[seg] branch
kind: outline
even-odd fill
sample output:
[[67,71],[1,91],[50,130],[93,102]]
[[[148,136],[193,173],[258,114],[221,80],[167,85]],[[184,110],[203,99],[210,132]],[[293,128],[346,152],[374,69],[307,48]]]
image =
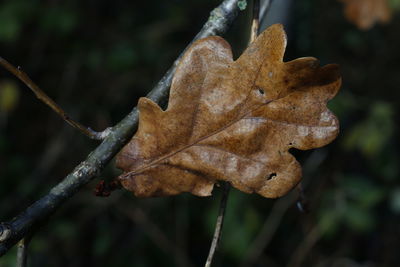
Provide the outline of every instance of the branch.
[[62,118],[62,119],[85,135],[92,139],[99,140],[103,140],[109,132],[109,128],[102,132],[96,132],[91,129],[86,127],[70,118],[70,116],[54,101],[48,96],[46,94],[43,90],[41,90],[39,86],[34,83],[26,73],[22,71],[20,67],[17,68],[1,57],[0,58],[0,65],[1,65],[20,80],[28,87],[32,90],[36,97],[48,106]]
[[[0,256],[4,255],[7,251],[29,232],[33,229],[39,226],[67,200],[73,196],[77,191],[97,176],[134,133],[137,128],[138,122],[138,111],[135,107],[124,119],[110,130],[109,133],[99,146],[89,154],[85,161],[82,162],[68,175],[61,182],[51,189],[49,193],[37,201],[13,219],[5,224],[0,224],[0,228],[4,225],[10,227],[2,232],[8,236],[2,235],[0,229]],[[225,33],[239,12],[239,8],[237,4],[239,0],[224,0],[219,6],[212,11],[208,20],[192,42],[198,39],[213,35]],[[183,52],[147,97],[158,103],[166,100],[174,71]]]
[[218,246],[221,235],[222,225],[223,227],[224,216],[226,208],[228,198],[230,189],[230,185],[228,183],[224,183],[223,188],[222,196],[218,215],[213,238],[209,253],[205,264],[205,267],[210,267],[216,250]]

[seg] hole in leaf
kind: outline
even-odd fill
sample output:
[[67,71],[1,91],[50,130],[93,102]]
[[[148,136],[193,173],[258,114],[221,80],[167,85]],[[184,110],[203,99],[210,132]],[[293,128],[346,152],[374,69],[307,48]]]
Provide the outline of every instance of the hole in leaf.
[[264,93],[265,93],[263,89],[259,88],[258,90],[259,94],[264,95]]
[[277,174],[276,173],[272,173],[268,175],[270,176],[267,177],[267,180],[271,180],[273,178],[277,176]]

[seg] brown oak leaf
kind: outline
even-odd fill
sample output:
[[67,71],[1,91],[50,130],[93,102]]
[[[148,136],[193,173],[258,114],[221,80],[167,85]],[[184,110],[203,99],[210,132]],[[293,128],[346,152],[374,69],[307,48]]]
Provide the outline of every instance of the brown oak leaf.
[[391,11],[387,0],[339,0],[345,3],[345,15],[348,20],[356,25],[359,29],[366,30],[372,27],[376,22],[385,23],[389,22],[391,18]]
[[304,150],[320,147],[332,141],[338,134],[338,122],[335,116],[327,109],[326,104],[337,92],[340,86],[340,78],[337,65],[327,65],[320,68],[317,60],[311,57],[301,58],[288,62],[282,62],[286,44],[286,35],[281,25],[273,25],[261,34],[236,61],[233,60],[230,45],[221,37],[209,37],[193,43],[181,60],[173,80],[170,93],[168,108],[164,112],[157,104],[146,98],[141,98],[138,105],[140,116],[138,131],[117,157],[117,166],[125,171],[118,179],[125,188],[140,197],[175,195],[185,191],[200,196],[210,195],[214,185],[218,180],[228,181],[239,190],[249,193],[255,192],[265,197],[275,198],[283,195],[293,188],[301,179],[301,167],[294,157],[287,151],[291,148]]

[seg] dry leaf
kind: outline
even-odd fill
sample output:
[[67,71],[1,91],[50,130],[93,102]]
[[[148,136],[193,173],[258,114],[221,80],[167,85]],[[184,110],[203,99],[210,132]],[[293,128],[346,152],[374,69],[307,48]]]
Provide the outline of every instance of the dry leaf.
[[190,192],[199,196],[209,196],[217,180],[229,181],[236,188],[248,193],[255,192],[265,197],[279,197],[291,190],[301,179],[301,167],[294,157],[287,151],[291,148],[304,149],[316,148],[327,144],[335,138],[338,132],[338,120],[326,107],[326,102],[334,96],[339,89],[340,81],[337,65],[318,66],[318,61],[314,58],[301,58],[286,63],[282,61],[286,43],[286,37],[281,25],[274,25],[262,33],[237,60],[233,61],[230,45],[221,37],[210,37],[197,41],[190,47],[181,60],[172,83],[168,108],[165,112],[157,104],[146,98],[141,98],[138,105],[140,116],[138,132],[117,156],[117,166],[125,171],[118,179],[124,187],[139,197],[174,195],[183,192]]
[[366,30],[372,27],[376,22],[385,23],[389,22],[391,15],[391,11],[389,7],[387,0],[340,0],[345,3],[345,14],[348,20],[356,25],[361,29]]

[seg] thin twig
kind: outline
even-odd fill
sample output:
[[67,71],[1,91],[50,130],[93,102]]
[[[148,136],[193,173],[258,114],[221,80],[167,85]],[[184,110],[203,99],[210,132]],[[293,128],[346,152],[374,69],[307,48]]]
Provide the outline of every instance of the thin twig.
[[91,129],[86,127],[70,118],[70,116],[53,100],[42,90],[41,90],[39,86],[33,82],[27,74],[23,71],[22,71],[20,67],[17,68],[1,57],[0,58],[0,65],[1,65],[20,80],[28,87],[31,89],[38,99],[51,108],[54,112],[58,114],[62,119],[85,135],[92,139],[98,140],[102,140],[106,137],[109,132],[108,128],[102,132],[96,132]]
[[28,234],[25,238],[21,239],[18,243],[17,258],[16,263],[16,267],[26,267],[27,265],[28,248],[31,238],[30,234],[29,236]]
[[[138,111],[135,107],[122,121],[112,128],[107,136],[97,148],[89,154],[85,161],[81,162],[75,169],[58,184],[51,189],[49,193],[37,201],[9,222],[10,229],[6,231],[7,235],[2,237],[0,243],[0,256],[4,255],[7,251],[29,232],[34,227],[40,225],[66,201],[70,198],[80,189],[97,176],[134,133],[137,128],[138,122]],[[219,6],[212,11],[208,20],[193,41],[207,36],[225,33],[239,12],[239,8],[237,4],[239,0],[224,0]],[[179,58],[178,58],[152,91],[146,96],[158,103],[166,100],[174,72]]]
[[253,15],[252,22],[250,39],[250,43],[251,43],[255,40],[259,33],[259,23],[260,5],[260,0],[253,0]]
[[213,239],[211,244],[210,249],[205,265],[205,267],[210,267],[216,250],[218,246],[221,235],[221,231],[223,226],[224,216],[226,208],[228,198],[230,189],[230,185],[228,183],[224,183],[223,188],[222,196],[219,209],[217,220],[214,232]]

